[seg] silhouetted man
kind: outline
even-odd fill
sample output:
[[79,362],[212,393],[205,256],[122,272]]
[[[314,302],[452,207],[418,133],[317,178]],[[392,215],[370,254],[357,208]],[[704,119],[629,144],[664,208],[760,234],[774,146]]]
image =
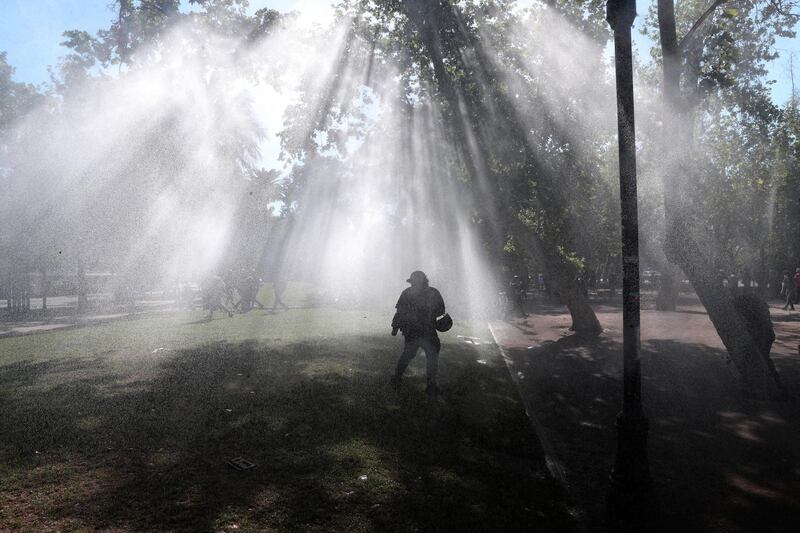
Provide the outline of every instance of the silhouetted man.
[[427,363],[426,367],[427,381],[426,393],[431,397],[436,397],[439,392],[437,381],[438,359],[441,345],[436,328],[437,318],[445,314],[445,305],[442,297],[438,290],[429,286],[427,276],[422,271],[414,271],[407,281],[411,286],[402,292],[396,305],[397,310],[392,321],[392,336],[396,335],[399,329],[405,337],[405,346],[391,380],[392,386],[399,387],[403,373],[420,348],[425,352]]
[[235,300],[234,296],[234,292],[236,284],[236,278],[233,269],[228,269],[222,278],[224,286],[225,300],[224,305],[234,309],[239,305]]
[[509,282],[509,295],[513,300],[515,306],[519,314],[522,318],[526,318],[528,316],[525,308],[524,300],[526,293],[525,285],[522,279],[519,275],[514,275]]
[[795,311],[794,304],[796,289],[794,281],[790,276],[788,269],[784,274],[782,282],[780,294],[786,296],[784,308],[782,309],[787,310],[790,308]]
[[238,289],[240,296],[240,311],[243,313],[247,313],[256,305],[263,310],[265,308],[257,298],[258,292],[262,281],[257,276],[255,270],[251,270],[249,275],[247,277],[243,278]]
[[225,286],[221,276],[214,276],[206,280],[203,289],[203,297],[205,306],[209,313],[207,319],[212,319],[214,311],[219,309],[227,313],[229,317],[233,316],[233,312],[223,304],[223,299],[225,295]]

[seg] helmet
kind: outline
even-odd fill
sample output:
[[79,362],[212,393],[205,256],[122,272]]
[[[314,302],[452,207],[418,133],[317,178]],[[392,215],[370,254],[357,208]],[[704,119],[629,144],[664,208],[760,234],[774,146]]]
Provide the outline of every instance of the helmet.
[[427,283],[428,279],[424,272],[420,271],[414,271],[407,280],[407,282],[413,285],[417,285]]
[[436,321],[436,330],[440,332],[445,332],[451,329],[452,325],[453,325],[453,321],[449,314],[445,314]]

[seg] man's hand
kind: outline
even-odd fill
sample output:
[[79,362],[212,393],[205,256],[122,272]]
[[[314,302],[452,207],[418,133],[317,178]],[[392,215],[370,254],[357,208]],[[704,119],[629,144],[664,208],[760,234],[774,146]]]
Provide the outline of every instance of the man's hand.
[[392,336],[396,336],[398,332],[399,328],[395,327],[393,327],[391,333]]

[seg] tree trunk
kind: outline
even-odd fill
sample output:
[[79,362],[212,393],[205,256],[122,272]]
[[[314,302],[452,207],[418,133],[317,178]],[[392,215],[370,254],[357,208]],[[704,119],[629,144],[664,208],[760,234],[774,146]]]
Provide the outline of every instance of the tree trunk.
[[[672,226],[668,239],[667,253],[681,266],[692,284],[711,321],[725,346],[732,361],[740,373],[745,391],[748,395],[762,399],[785,396],[785,392],[775,371],[769,356],[768,347],[760,346],[750,332],[762,327],[738,312],[730,292],[723,287],[710,263],[704,256],[695,239],[691,237],[689,229],[681,224],[681,217],[675,217],[676,224]],[[771,322],[763,327],[769,330],[765,333],[775,338]]]
[[565,285],[563,289],[560,289],[564,302],[570,313],[572,321],[571,330],[579,334],[594,336],[599,335],[603,330],[595,313],[590,304],[588,299],[577,284],[573,283]]
[[[663,61],[663,126],[661,144],[665,157],[665,162],[662,177],[665,212],[665,229],[670,227],[675,211],[675,204],[678,200],[677,176],[683,175],[681,171],[679,154],[683,153],[679,146],[675,146],[676,139],[685,140],[685,136],[680,135],[681,124],[685,122],[678,113],[682,110],[680,90],[680,71],[681,67],[675,21],[673,0],[659,0],[657,5]],[[668,262],[662,270],[661,283],[655,305],[658,310],[676,311],[678,293],[675,281],[677,274],[675,266],[668,257]]]
[[579,272],[573,265],[560,256],[557,246],[552,245],[548,246],[535,232],[532,241],[533,247],[537,254],[547,273],[548,285],[555,288],[558,292],[563,303],[569,310],[572,321],[571,330],[579,334],[593,336],[599,335],[603,330],[596,315],[589,302],[588,298],[577,280]]
[[[769,353],[764,353],[750,332],[755,326],[737,311],[732,295],[719,282],[713,263],[699,244],[692,231],[692,218],[685,202],[680,196],[687,188],[691,176],[690,137],[687,105],[682,101],[680,87],[681,61],[675,26],[674,0],[658,0],[658,18],[664,70],[664,133],[669,142],[662,143],[665,159],[663,178],[666,234],[665,239],[665,252],[668,259],[682,269],[691,283],[742,378],[743,385],[747,394],[761,398],[785,394],[776,375],[770,371]],[[773,334],[771,321],[768,326]]]

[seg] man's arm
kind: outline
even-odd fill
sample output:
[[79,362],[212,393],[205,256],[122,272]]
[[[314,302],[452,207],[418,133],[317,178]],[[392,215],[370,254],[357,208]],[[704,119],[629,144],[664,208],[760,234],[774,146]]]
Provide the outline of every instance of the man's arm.
[[405,313],[405,308],[406,306],[404,297],[405,293],[402,293],[395,307],[397,310],[393,317],[391,326],[392,328],[391,336],[396,336],[398,331],[404,326],[403,314]]
[[392,336],[396,336],[398,331],[403,325],[401,317],[400,311],[398,310],[393,317],[391,325],[392,329]]

